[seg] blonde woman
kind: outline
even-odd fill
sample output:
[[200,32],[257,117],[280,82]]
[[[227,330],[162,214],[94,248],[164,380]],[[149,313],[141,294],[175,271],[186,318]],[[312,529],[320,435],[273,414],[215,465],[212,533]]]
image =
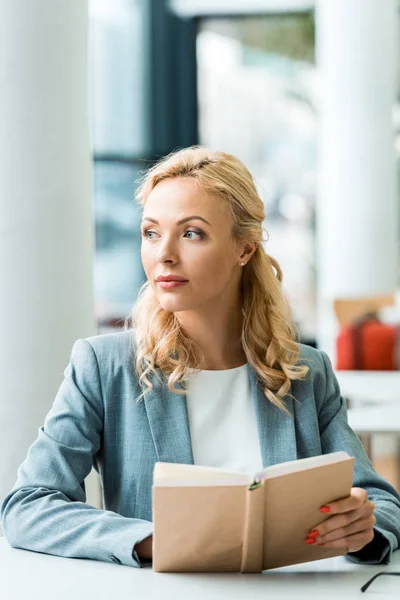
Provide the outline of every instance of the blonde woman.
[[[151,558],[152,528],[151,485],[155,461],[202,464],[252,473],[268,465],[344,449],[356,458],[354,484],[349,497],[321,508],[331,516],[304,540],[305,544],[321,543],[327,548],[344,548],[352,560],[374,563],[387,562],[400,541],[400,497],[393,487],[375,472],[354,432],[347,425],[345,405],[327,355],[298,343],[282,286],[282,272],[277,262],[267,254],[262,244],[264,209],[250,173],[239,160],[227,154],[194,147],[166,157],[146,174],[138,195],[142,208],[142,261],[148,279],[134,307],[127,331],[77,341],[53,406],[19,470],[15,486],[1,504],[3,532],[12,546],[63,556],[89,558],[138,567]],[[100,474],[103,488],[104,511],[86,504],[84,481],[93,464]]]

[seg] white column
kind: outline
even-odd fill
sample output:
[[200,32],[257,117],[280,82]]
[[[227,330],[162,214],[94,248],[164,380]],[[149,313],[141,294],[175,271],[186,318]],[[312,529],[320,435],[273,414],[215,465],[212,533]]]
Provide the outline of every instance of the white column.
[[75,339],[95,334],[92,263],[94,246],[92,203],[91,158],[88,123],[88,40],[88,9],[86,0],[2,0],[0,10],[0,348],[0,499],[4,497],[15,481],[17,468],[26,455],[28,447],[34,440],[59,387]]
[[397,0],[316,0],[316,52],[320,94],[318,110],[319,122],[319,180],[317,196],[317,225],[318,299],[319,309],[317,338],[320,346],[333,358],[337,326],[333,311],[333,299],[338,298],[346,299],[395,293],[398,271],[398,197],[396,187],[392,112],[395,98],[396,57],[398,53],[398,21]]

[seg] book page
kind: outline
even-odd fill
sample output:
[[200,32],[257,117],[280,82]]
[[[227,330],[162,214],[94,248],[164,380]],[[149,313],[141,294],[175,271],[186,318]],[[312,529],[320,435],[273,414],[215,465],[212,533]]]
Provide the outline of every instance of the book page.
[[153,480],[154,485],[159,486],[180,486],[199,485],[203,486],[210,485],[245,485],[252,482],[253,478],[243,473],[225,471],[223,468],[173,463],[157,462],[154,467]]
[[255,474],[255,481],[259,482],[269,478],[314,468],[315,467],[326,465],[343,461],[349,459],[350,457],[347,453],[343,451],[331,453],[282,463],[268,467]]

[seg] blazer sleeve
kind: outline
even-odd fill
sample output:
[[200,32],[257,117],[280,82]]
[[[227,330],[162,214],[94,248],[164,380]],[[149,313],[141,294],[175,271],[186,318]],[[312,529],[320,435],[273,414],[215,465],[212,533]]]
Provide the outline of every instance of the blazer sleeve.
[[354,562],[361,562],[369,564],[389,563],[393,551],[400,546],[400,496],[393,486],[388,483],[385,479],[377,474],[359,439],[348,424],[346,404],[341,394],[338,382],[331,365],[329,358],[324,352],[320,352],[323,360],[325,373],[325,387],[324,400],[319,411],[319,419],[320,433],[323,453],[327,453],[342,450],[355,458],[355,465],[353,486],[362,488],[366,490],[370,500],[375,503],[375,512],[376,521],[374,539],[359,552],[349,553],[345,557]]
[[85,340],[78,340],[73,347],[69,364],[64,372],[65,377],[36,440],[29,449],[26,459],[19,468],[16,482],[13,488],[3,501],[0,508],[1,522],[6,539],[14,547],[67,557],[86,558],[117,563],[135,567],[142,567],[134,548],[135,544],[152,534],[152,523],[144,520],[125,517],[108,510],[101,510],[86,504],[84,480],[91,470],[94,456],[100,449],[103,424],[103,405],[100,376],[96,357],[90,343]]

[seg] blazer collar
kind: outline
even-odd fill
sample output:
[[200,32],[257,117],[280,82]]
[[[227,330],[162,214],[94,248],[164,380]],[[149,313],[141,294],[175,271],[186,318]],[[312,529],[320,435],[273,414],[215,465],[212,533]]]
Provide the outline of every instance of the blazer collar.
[[252,367],[248,363],[248,370],[250,385],[250,390],[257,421],[262,460],[264,467],[289,461],[296,460],[297,455],[294,412],[293,399],[288,396],[284,399],[286,407],[291,415],[287,414],[271,403],[264,393],[263,386],[258,379],[256,373]]
[[[170,393],[165,379],[160,380],[153,376],[153,389],[146,393],[144,397],[145,406],[154,442],[158,461],[190,464],[194,464],[191,442],[186,398],[184,394]],[[289,397],[285,397],[285,404],[291,415],[286,414],[271,403],[265,395],[253,368],[248,364],[248,372],[250,384],[250,390],[258,426],[261,454],[264,467],[280,463],[297,459],[293,400]]]
[[161,380],[154,376],[152,378],[153,389],[145,393],[144,400],[146,410],[155,446],[158,461],[163,462],[170,462],[188,464],[194,464],[191,442],[187,407],[186,402],[186,395],[182,394],[176,394],[169,391],[166,379],[160,374]]

